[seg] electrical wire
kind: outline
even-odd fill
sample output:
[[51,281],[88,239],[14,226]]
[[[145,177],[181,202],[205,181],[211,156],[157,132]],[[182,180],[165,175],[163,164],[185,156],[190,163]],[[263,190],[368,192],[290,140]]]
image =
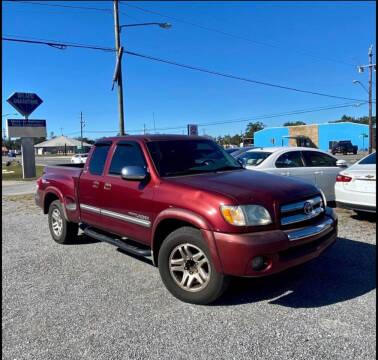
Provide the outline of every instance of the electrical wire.
[[[222,121],[205,123],[201,123],[197,124],[198,127],[211,126],[224,124],[235,123],[239,123],[243,122],[260,120],[271,119],[271,118],[289,116],[308,113],[317,112],[327,110],[336,109],[361,105],[365,105],[367,102],[359,104],[353,103],[348,103],[329,106],[324,107],[304,109],[291,111],[288,112],[263,115],[252,117],[239,118],[235,119]],[[174,130],[185,129],[187,128],[186,124],[181,126],[156,128],[155,130],[157,131]],[[98,130],[94,131],[86,130],[85,133],[118,133],[118,130]],[[125,130],[126,133],[140,133],[144,131],[144,129],[137,130]]]
[[[6,0],[3,2],[14,3],[18,3],[30,5],[46,6],[53,7],[69,8],[81,10],[88,10],[106,12],[110,14],[113,14],[113,10],[109,9],[99,8],[94,7],[74,6],[70,5],[54,4],[43,3],[31,1],[24,1],[14,0],[8,1],[10,0]],[[139,21],[139,19],[129,15],[123,12],[119,11],[119,14],[121,14],[131,18]]]
[[220,30],[208,27],[175,17],[166,15],[159,12],[150,10],[133,4],[129,4],[122,1],[120,4],[134,8],[139,10],[145,12],[164,17],[170,19],[205,30],[218,33],[226,36],[242,40],[259,45],[264,46],[281,49],[289,50],[296,53],[318,59],[327,61],[334,62],[350,66],[358,66],[355,64],[347,63],[347,62],[340,60],[333,59],[321,56],[311,54],[307,52],[300,50],[282,46],[255,40],[252,40],[243,36],[233,34]]
[[[189,65],[179,63],[154,57],[129,51],[124,50],[123,52],[127,54],[156,61],[161,62],[180,67],[224,77],[251,83],[282,89],[296,92],[332,98],[355,101],[364,102],[365,100],[358,99],[345,97],[329,94],[306,90],[260,81],[237,76],[230,74],[222,73]],[[31,40],[20,39],[4,38],[3,36],[2,40],[28,43],[35,44],[42,44],[54,47],[63,50],[69,47],[85,48],[90,49],[97,50],[110,51],[114,52],[116,49],[89,45],[69,44],[70,43],[47,42]]]

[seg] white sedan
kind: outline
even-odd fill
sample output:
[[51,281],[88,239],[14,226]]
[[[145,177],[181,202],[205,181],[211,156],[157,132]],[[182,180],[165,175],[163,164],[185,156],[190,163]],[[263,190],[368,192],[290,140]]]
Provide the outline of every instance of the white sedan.
[[376,212],[376,153],[372,153],[339,174],[337,178],[335,186],[336,202],[338,207],[352,209],[358,212]]
[[259,170],[274,174],[300,178],[316,184],[323,192],[328,201],[335,201],[334,186],[338,173],[347,167],[346,161],[337,159],[336,157],[318,149],[303,147],[268,147],[266,148],[255,148],[242,154],[237,157],[247,169],[254,170]]
[[85,163],[87,159],[88,155],[89,154],[75,154],[71,159],[71,163]]

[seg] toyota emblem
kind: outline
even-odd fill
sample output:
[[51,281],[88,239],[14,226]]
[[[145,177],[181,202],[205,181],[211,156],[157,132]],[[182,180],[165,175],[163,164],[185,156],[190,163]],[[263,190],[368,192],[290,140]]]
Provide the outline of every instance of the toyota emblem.
[[304,214],[308,215],[309,214],[313,211],[313,206],[311,202],[306,201],[304,204],[303,208]]

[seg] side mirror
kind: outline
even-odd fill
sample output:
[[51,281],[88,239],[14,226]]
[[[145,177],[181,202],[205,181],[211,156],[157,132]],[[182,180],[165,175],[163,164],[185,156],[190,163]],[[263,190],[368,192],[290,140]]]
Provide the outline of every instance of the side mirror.
[[336,166],[342,168],[347,168],[348,166],[347,162],[344,160],[341,159],[336,161]]
[[240,158],[236,160],[244,167],[242,168],[246,168],[247,162],[248,161],[244,158]]
[[145,180],[148,176],[147,172],[143,167],[139,166],[127,166],[122,168],[121,173],[121,178],[125,180],[134,181],[141,181]]

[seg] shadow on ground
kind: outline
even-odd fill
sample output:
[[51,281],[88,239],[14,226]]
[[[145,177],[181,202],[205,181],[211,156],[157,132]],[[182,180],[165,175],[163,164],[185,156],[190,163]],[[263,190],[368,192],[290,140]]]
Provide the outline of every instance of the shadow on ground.
[[69,243],[63,244],[66,245],[83,245],[96,243],[101,242],[97,240],[88,236],[83,233],[81,233],[74,239],[72,239]]
[[342,238],[338,238],[334,246],[318,258],[310,262],[279,274],[261,278],[252,279],[240,278],[233,278],[227,292],[212,306],[226,306],[267,300],[272,304],[295,308],[309,308],[325,306],[352,299],[365,294],[376,288],[376,246],[374,245]]

